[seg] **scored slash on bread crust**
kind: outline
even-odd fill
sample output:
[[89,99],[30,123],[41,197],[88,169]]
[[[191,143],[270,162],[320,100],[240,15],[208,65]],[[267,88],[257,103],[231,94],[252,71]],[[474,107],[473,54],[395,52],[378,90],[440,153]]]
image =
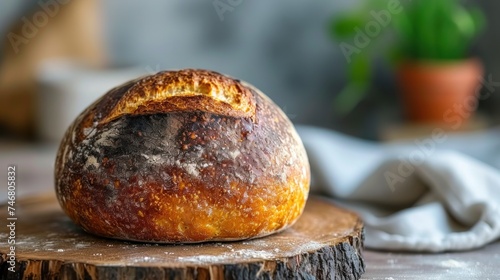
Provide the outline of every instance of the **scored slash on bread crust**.
[[250,91],[236,80],[212,71],[187,69],[179,71],[165,71],[136,80],[134,85],[128,89],[111,111],[99,123],[106,123],[124,115],[138,115],[196,110],[234,117],[251,117],[255,115],[255,100]]

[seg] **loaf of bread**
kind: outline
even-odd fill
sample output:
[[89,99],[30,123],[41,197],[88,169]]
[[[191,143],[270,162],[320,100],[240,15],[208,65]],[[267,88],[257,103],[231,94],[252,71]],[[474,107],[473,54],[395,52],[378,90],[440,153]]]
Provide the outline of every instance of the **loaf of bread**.
[[57,154],[55,175],[56,191],[60,205],[68,216],[86,231],[101,236],[126,240],[167,243],[239,240],[264,236],[283,230],[293,224],[302,213],[309,192],[310,174],[308,160],[303,146],[293,126],[286,116],[272,101],[256,88],[244,82],[212,71],[187,69],[179,71],[165,71],[128,82],[111,90],[81,113],[66,132]]

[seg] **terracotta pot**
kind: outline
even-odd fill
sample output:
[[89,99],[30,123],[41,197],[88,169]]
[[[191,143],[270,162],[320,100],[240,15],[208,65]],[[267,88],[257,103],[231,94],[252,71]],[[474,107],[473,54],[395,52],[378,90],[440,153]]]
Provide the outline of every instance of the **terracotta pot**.
[[398,80],[400,88],[402,92],[404,105],[408,119],[415,122],[438,123],[444,123],[451,122],[453,119],[460,118],[463,123],[472,115],[477,106],[477,98],[479,93],[481,77],[483,73],[483,68],[481,62],[477,59],[470,59],[468,60],[444,63],[445,62],[416,62],[408,61],[401,64],[398,69]]

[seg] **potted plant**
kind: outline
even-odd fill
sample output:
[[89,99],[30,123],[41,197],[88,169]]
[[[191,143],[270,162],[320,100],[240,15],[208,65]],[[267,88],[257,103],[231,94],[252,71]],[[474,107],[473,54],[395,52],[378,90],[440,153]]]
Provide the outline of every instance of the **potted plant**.
[[[370,84],[370,71],[374,56],[380,54],[380,43],[389,43],[396,67],[396,76],[402,96],[405,111],[410,120],[418,122],[453,122],[454,118],[461,117],[462,121],[468,118],[475,108],[477,101],[475,94],[479,86],[482,73],[482,65],[479,59],[469,57],[469,50],[472,42],[484,25],[484,17],[478,9],[465,8],[459,0],[418,0],[392,9],[386,3],[395,1],[372,1],[353,13],[338,18],[333,21],[332,31],[336,38],[346,39],[360,37],[364,26],[366,30],[365,38],[374,35],[368,45],[362,49],[350,49],[344,45],[350,55],[350,60],[348,72],[349,83],[338,97],[338,105],[350,109],[360,100]],[[378,30],[372,22],[379,21],[379,35],[372,31]],[[386,35],[392,31],[392,37],[381,38]]]

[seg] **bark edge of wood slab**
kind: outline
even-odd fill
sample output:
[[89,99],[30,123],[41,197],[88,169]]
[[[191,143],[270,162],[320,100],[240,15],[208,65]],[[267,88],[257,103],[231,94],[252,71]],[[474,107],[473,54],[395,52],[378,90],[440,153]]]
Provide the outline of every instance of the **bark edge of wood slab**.
[[[54,196],[20,199],[17,204],[18,221],[16,231],[16,273],[8,272],[7,239],[4,233],[0,241],[0,272],[3,279],[111,279],[304,279],[359,279],[365,270],[362,252],[364,236],[362,222],[356,214],[336,207],[326,200],[312,196],[308,201],[303,215],[293,226],[283,232],[262,238],[243,241],[176,245],[127,242],[97,237],[86,233],[70,221],[60,208]],[[6,219],[6,204],[0,207],[0,218]]]

